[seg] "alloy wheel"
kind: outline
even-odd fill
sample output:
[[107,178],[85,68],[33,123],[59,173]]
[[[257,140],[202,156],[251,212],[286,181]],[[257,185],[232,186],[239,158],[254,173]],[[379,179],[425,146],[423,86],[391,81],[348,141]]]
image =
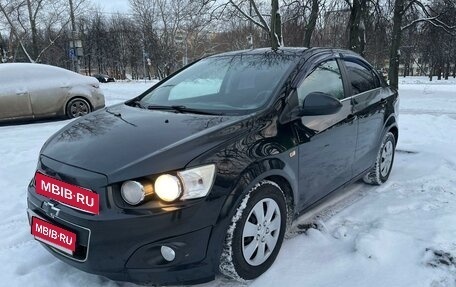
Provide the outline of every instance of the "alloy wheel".
[[252,266],[258,266],[265,262],[272,253],[277,243],[279,237],[281,225],[281,216],[278,204],[272,198],[265,198],[256,204],[251,211],[244,226],[242,236],[242,250],[245,261]]
[[384,146],[382,150],[380,168],[381,175],[385,178],[390,169],[392,164],[393,154],[393,144],[391,141],[387,141]]

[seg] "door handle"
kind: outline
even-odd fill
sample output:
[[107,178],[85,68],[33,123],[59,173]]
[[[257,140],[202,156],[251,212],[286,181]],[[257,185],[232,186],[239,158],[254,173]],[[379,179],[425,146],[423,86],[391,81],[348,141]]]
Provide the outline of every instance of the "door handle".
[[349,114],[346,119],[349,121],[356,119],[356,116],[353,114]]
[[387,103],[387,99],[381,99],[380,102],[379,102],[382,107],[385,107]]

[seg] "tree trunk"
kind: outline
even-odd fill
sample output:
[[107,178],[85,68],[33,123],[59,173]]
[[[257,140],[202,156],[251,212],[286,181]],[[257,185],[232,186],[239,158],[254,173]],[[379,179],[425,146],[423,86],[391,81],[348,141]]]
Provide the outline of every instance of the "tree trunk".
[[403,14],[404,4],[404,0],[396,0],[394,5],[393,24],[392,36],[391,43],[389,61],[389,75],[390,84],[393,88],[398,89],[399,68],[400,54],[400,49],[402,34],[402,30],[401,30]]
[[276,49],[281,46],[282,42],[281,20],[281,17],[279,11],[279,0],[272,0],[271,3],[271,12],[270,35],[271,45],[272,49]]
[[89,74],[91,77],[92,73],[91,58],[91,57],[90,53],[88,56],[88,66]]
[[354,51],[361,55],[364,55],[365,45],[365,14],[367,10],[367,0],[353,0],[353,5],[351,8],[349,23],[349,49]]
[[442,78],[442,67],[441,63],[439,63],[437,69],[437,80],[441,80]]
[[27,0],[27,6],[30,25],[32,37],[32,54],[33,60],[37,58],[39,53],[37,29],[36,26],[36,20],[33,13],[31,0]]
[[448,61],[447,60],[446,65],[444,75],[445,80],[448,80],[450,72],[450,62]]
[[315,28],[318,17],[319,9],[318,0],[312,0],[312,6],[309,21],[305,29],[305,32],[303,44],[304,47],[310,47],[311,45],[311,38]]

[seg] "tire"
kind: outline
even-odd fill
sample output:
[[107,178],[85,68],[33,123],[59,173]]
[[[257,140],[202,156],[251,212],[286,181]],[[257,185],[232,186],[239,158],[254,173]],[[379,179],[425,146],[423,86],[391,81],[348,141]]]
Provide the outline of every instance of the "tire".
[[[256,278],[265,272],[274,262],[281,247],[286,229],[287,223],[287,208],[285,196],[282,190],[276,183],[267,180],[263,180],[254,187],[244,198],[232,219],[232,223],[228,229],[224,244],[220,262],[220,272],[227,277],[240,281],[251,280]],[[263,217],[263,224],[258,221],[259,217]]]
[[376,161],[374,167],[363,177],[363,181],[368,184],[375,185],[380,185],[387,181],[391,172],[394,160],[395,153],[396,141],[394,135],[389,131],[385,136],[381,144],[378,152]]
[[67,103],[66,108],[66,114],[69,119],[71,119],[86,115],[92,111],[91,105],[90,105],[88,101],[82,98],[74,98]]

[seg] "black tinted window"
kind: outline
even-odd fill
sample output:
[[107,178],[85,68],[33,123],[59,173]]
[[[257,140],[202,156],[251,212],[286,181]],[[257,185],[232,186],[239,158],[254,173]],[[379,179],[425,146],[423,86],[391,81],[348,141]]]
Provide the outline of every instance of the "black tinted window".
[[346,66],[350,80],[353,92],[353,96],[354,95],[368,91],[379,87],[379,82],[378,80],[371,70],[357,63],[353,62],[345,61]]
[[306,78],[300,85],[298,88],[298,94],[299,102],[301,103],[307,95],[313,92],[320,92],[328,94],[338,99],[344,99],[344,93],[343,84],[339,67],[335,60],[331,60],[321,64],[310,74]]

